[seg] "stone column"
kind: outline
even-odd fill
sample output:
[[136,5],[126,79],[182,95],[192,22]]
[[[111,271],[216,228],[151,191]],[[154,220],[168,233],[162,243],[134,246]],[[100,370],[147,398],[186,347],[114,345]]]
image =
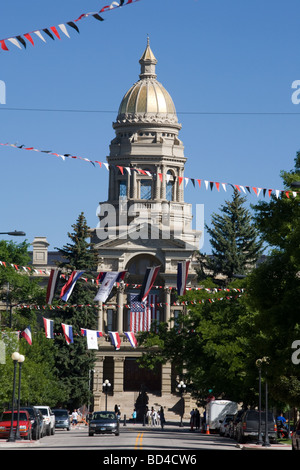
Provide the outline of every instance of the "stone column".
[[163,365],[162,366],[162,379],[161,390],[162,396],[165,394],[171,394],[171,363],[169,362]]
[[171,303],[171,290],[169,287],[165,287],[164,290],[164,299],[165,305],[164,307],[165,317],[164,321],[168,323],[169,325],[169,322],[171,314],[170,301]]
[[98,302],[98,316],[97,320],[98,328],[97,326],[98,331],[99,331],[103,332],[103,326],[104,328],[103,321],[103,306],[102,302]]
[[117,290],[117,331],[120,333],[124,332],[123,331],[123,297],[125,290],[125,286],[122,284],[120,284]]
[[103,374],[103,369],[104,361],[105,357],[101,355],[96,355],[95,367],[94,371],[93,384],[94,408],[94,410],[101,409],[101,402],[100,404],[102,394]]
[[121,356],[118,355],[114,356],[114,393],[121,392],[125,391],[124,390],[124,366],[125,356]]

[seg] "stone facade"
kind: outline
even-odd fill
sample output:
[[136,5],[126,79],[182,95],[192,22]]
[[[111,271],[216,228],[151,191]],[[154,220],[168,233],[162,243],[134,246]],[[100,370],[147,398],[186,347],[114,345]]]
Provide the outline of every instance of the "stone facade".
[[181,126],[178,121],[174,104],[169,94],[156,78],[155,68],[157,63],[148,41],[146,49],[140,60],[141,69],[140,78],[127,92],[121,102],[117,118],[113,125],[116,134],[110,145],[110,152],[107,158],[109,173],[108,200],[98,204],[99,225],[91,231],[91,241],[97,250],[99,258],[98,271],[127,271],[126,280],[114,289],[111,296],[99,309],[98,329],[105,332],[118,331],[121,338],[121,348],[116,352],[106,336],[100,339],[93,384],[95,410],[101,406],[103,380],[108,379],[112,384],[112,394],[145,390],[162,396],[171,394],[176,391],[176,374],[171,364],[167,364],[154,374],[137,368],[135,360],[143,354],[140,348],[133,349],[124,334],[130,327],[130,315],[129,294],[135,292],[142,283],[147,266],[160,266],[160,271],[150,294],[156,295],[155,306],[159,321],[168,321],[185,307],[174,305],[174,289],[177,283],[177,262],[190,259],[188,285],[196,285],[196,273],[194,268],[195,254],[198,250],[201,233],[192,229],[192,207],[184,201],[184,147],[178,136]]

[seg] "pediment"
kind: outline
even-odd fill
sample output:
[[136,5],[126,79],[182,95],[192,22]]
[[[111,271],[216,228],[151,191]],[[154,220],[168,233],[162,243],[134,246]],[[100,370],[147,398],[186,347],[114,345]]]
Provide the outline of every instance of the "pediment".
[[[132,250],[151,249],[155,250],[159,249],[164,251],[173,250],[195,251],[198,248],[193,244],[189,243],[184,240],[164,231],[148,222],[145,222],[139,225],[139,231],[137,232],[136,227],[120,226],[111,228],[107,237],[101,241],[97,236],[97,230],[93,230],[92,242],[96,250],[110,249],[115,248],[119,250]],[[193,232],[195,236],[198,232]]]

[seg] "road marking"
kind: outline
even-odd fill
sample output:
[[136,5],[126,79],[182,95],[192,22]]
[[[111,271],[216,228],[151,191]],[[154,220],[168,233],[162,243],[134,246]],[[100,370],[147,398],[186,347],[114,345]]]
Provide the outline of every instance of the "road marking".
[[143,437],[144,433],[142,432],[143,433],[138,433],[137,437],[136,438],[135,445],[135,449],[142,449],[142,445]]

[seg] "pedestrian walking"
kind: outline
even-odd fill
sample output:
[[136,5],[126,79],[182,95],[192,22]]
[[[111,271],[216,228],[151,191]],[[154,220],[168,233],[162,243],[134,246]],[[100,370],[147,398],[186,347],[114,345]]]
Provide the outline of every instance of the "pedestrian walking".
[[164,410],[162,406],[161,407],[159,413],[160,424],[162,429],[164,428],[165,421]]

